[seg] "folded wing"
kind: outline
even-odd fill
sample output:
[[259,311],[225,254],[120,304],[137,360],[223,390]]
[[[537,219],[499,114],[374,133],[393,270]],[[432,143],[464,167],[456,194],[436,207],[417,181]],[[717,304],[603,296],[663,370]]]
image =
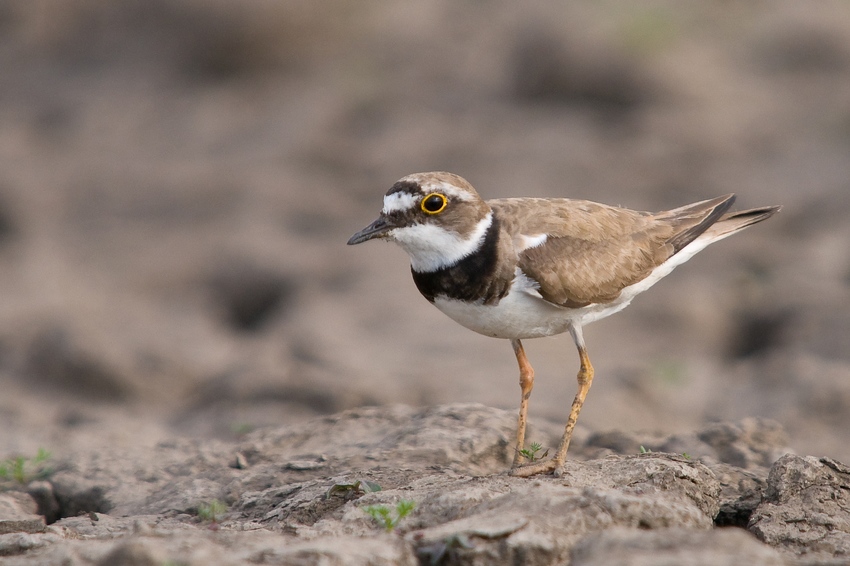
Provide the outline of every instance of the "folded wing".
[[504,228],[513,238],[519,268],[539,285],[539,292],[545,300],[562,306],[579,307],[594,303],[606,303],[616,300],[623,289],[638,282],[720,220],[734,201],[732,194],[655,214],[641,212],[584,201],[564,199],[501,199],[488,202],[503,221]]

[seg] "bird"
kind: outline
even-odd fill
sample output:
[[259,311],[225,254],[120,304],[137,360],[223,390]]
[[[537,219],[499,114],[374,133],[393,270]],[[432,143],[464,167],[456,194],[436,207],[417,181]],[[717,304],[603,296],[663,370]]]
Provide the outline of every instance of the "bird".
[[[577,199],[516,197],[484,200],[467,180],[450,172],[427,172],[408,175],[395,182],[383,197],[383,207],[377,219],[348,239],[348,246],[379,238],[397,243],[409,256],[413,281],[424,298],[460,325],[486,336],[510,340],[518,365],[521,394],[514,457],[509,474],[523,478],[546,473],[562,474],[573,431],[595,375],[583,336],[583,326],[623,310],[632,300],[704,248],[774,215],[782,207],[774,205],[729,213],[736,195],[730,194],[661,212],[649,213]],[[529,402],[535,375],[521,340],[556,335],[567,332],[571,335],[579,354],[578,388],[559,444],[553,456],[537,459],[524,448]]]

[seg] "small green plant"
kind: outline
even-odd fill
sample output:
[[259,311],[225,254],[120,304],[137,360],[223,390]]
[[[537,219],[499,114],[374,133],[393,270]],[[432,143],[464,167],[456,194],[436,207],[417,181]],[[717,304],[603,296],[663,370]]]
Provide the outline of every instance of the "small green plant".
[[25,484],[37,479],[43,479],[50,476],[53,472],[53,468],[46,464],[51,457],[50,452],[41,447],[34,458],[27,458],[19,456],[2,461],[0,461],[0,480],[13,481],[19,484]]
[[682,455],[682,457],[688,460],[691,460],[692,458],[690,454],[686,452],[683,452]]
[[544,458],[548,455],[549,451],[548,449],[542,454],[538,456],[537,453],[542,449],[542,445],[538,443],[532,443],[529,448],[524,448],[519,450],[520,455],[522,456],[530,462],[534,462]]
[[624,45],[629,51],[645,55],[657,53],[670,45],[682,32],[677,28],[675,20],[667,10],[647,8],[639,9],[632,8],[620,27]]
[[652,453],[652,450],[650,449],[645,448],[643,445],[640,445],[639,449],[639,453],[641,454],[645,454]]
[[396,505],[394,514],[388,506],[384,505],[376,505],[366,506],[361,508],[389,533],[396,528],[400,521],[402,520],[414,510],[416,503],[411,500],[401,500]]
[[335,484],[326,491],[325,499],[330,499],[331,496],[338,493],[342,495],[346,499],[350,499],[355,497],[360,494],[381,491],[382,489],[379,484],[366,480],[358,480],[351,484]]
[[661,385],[671,387],[684,385],[688,380],[688,371],[687,364],[680,360],[674,359],[665,359],[663,360],[657,360],[653,365],[652,370],[652,374]]
[[253,431],[256,427],[252,424],[244,422],[234,422],[230,424],[231,431],[234,435],[239,437],[244,436]]
[[217,523],[221,515],[227,511],[227,506],[217,499],[210,502],[199,505],[197,512],[197,516],[203,521],[208,521],[212,523]]

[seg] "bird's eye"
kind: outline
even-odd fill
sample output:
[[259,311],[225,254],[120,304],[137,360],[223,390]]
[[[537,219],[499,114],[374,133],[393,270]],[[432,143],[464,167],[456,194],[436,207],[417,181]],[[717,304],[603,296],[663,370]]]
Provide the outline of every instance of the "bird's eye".
[[438,193],[433,193],[424,198],[421,203],[421,208],[424,213],[431,215],[442,212],[447,206],[447,197]]

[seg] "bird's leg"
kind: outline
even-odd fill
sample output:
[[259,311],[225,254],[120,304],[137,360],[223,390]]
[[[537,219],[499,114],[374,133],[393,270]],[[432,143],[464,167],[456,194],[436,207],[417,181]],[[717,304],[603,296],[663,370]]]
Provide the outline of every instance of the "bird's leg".
[[511,475],[525,477],[547,472],[560,470],[564,464],[571,439],[578,417],[592,383],[594,372],[584,342],[580,327],[572,327],[571,332],[578,349],[580,360],[580,369],[577,376],[578,384],[578,390],[573,402],[568,420],[561,440],[555,455],[549,460],[513,469]]
[[532,391],[534,379],[534,370],[528,360],[521,342],[519,339],[512,339],[511,343],[518,362],[520,375],[521,399],[518,421],[516,450],[512,468],[516,468],[523,462],[524,458],[521,452],[524,447],[524,441],[527,423],[528,402]]
[[555,464],[555,469],[561,468],[564,464],[574,428],[588,392],[591,386],[594,375],[594,370],[592,366],[586,350],[582,344],[579,348],[579,353],[581,364],[579,372],[577,376],[578,384],[578,390],[573,402],[564,433],[553,460]]

